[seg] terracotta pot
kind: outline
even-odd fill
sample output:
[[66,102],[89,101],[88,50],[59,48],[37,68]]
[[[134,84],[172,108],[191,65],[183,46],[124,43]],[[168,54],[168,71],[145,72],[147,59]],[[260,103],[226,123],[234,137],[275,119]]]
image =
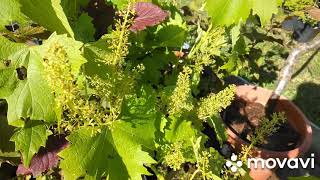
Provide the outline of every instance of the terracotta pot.
[[[274,151],[255,147],[252,151],[255,157],[264,158],[262,159],[273,158],[281,158],[279,159],[288,158],[294,158],[299,156],[307,152],[311,145],[312,141],[312,129],[309,122],[305,116],[300,109],[285,97],[281,97],[278,102],[276,109],[278,111],[285,112],[288,121],[291,126],[299,133],[301,137],[296,148],[288,151]],[[263,88],[250,85],[243,85],[237,87],[236,92],[236,97],[253,102],[264,104],[271,95],[272,91]],[[228,137],[228,141],[234,146],[236,150],[240,151],[243,144],[244,145],[248,145],[248,143],[239,137],[233,129],[229,128],[227,129]],[[251,177],[256,180],[261,180],[268,179],[272,175],[272,171],[265,169],[251,169],[250,174]]]

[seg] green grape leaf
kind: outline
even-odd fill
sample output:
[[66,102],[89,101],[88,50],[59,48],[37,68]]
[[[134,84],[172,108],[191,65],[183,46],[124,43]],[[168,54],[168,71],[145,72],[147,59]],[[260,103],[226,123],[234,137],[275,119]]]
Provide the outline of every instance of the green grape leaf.
[[[124,121],[120,123],[123,131],[123,133],[128,133],[127,137],[128,136],[133,136],[140,137],[135,140],[141,144],[145,147],[151,150],[155,149],[154,144],[154,133],[156,130],[155,123],[161,122],[161,116],[156,110],[156,104],[157,100],[152,88],[148,86],[143,86],[137,93],[138,98],[134,95],[130,96],[125,99],[124,104],[122,109],[121,120]],[[132,127],[133,124],[135,124],[135,128]],[[127,130],[132,128],[131,132]]]
[[112,53],[111,49],[108,48],[108,44],[104,38],[103,36],[101,39],[95,42],[93,42],[85,44],[84,49],[84,56],[90,61],[88,62],[95,60],[102,61],[108,54]]
[[210,118],[209,117],[208,123],[209,123],[211,127],[213,127],[217,136],[217,138],[221,145],[222,144],[227,140],[227,137],[225,127],[223,123],[222,122],[222,121],[219,117],[219,115],[216,115],[214,116]]
[[78,18],[78,14],[80,13],[80,7],[86,7],[90,0],[61,0],[61,5],[66,15],[69,20],[69,21],[73,22],[74,20]]
[[59,154],[63,159],[60,166],[66,179],[75,179],[82,176],[85,176],[96,179],[100,179],[102,175],[109,176],[109,179],[128,179],[129,177],[132,179],[138,179],[143,174],[149,174],[143,165],[146,164],[156,163],[148,154],[148,153],[141,150],[141,145],[135,140],[140,138],[132,133],[132,127],[129,129],[123,129],[128,127],[122,123],[116,123],[112,130],[105,128],[102,129],[100,133],[94,134],[94,129],[90,128],[83,128],[73,133],[67,138],[71,144],[70,147],[64,150]]
[[78,75],[79,72],[82,65],[88,61],[83,57],[81,50],[83,46],[83,43],[79,41],[74,40],[73,38],[67,37],[67,35],[58,35],[54,33],[44,42],[43,46],[40,46],[38,50],[44,58],[44,53],[50,48],[52,44],[57,43],[63,47],[67,53],[69,61],[71,65],[71,70],[73,74]]
[[132,140],[133,136],[127,137],[125,133],[124,135],[122,130],[119,131],[115,130],[123,125],[118,124],[110,130],[104,126],[100,133],[95,133],[94,128],[82,128],[74,132],[67,138],[70,143],[69,147],[62,151],[59,155],[62,159],[60,167],[62,168],[63,176],[67,179],[76,179],[83,176],[88,179],[101,179],[102,176],[106,176],[110,179],[133,179],[137,179],[141,178],[141,174],[149,174],[143,165],[147,163],[154,163],[154,161],[147,153],[142,151],[140,146]]
[[66,33],[73,38],[74,34],[70,26],[67,18],[65,14],[61,5],[61,0],[31,0],[33,1],[27,0],[20,0],[21,6],[22,4],[21,10],[24,14],[34,21],[38,23],[49,30],[53,32],[55,32],[55,31],[60,34],[64,34]]
[[209,150],[211,157],[210,155],[209,162],[209,166],[208,170],[212,172],[211,178],[215,180],[221,180],[221,178],[219,176],[221,172],[222,171],[226,161],[222,155],[216,150],[214,148],[210,148]]
[[175,6],[180,9],[181,8],[185,6],[188,6],[194,3],[198,3],[199,1],[194,2],[193,0],[181,0],[177,1],[165,0],[158,0],[159,3],[163,5],[170,5],[174,3]]
[[175,25],[170,25],[162,27],[157,33],[156,36],[156,40],[158,44],[159,47],[176,47],[180,48],[182,46],[186,39],[187,31],[183,28],[179,26]]
[[21,24],[27,22],[28,19],[27,19],[25,15],[21,13],[20,8],[21,5],[20,5],[18,1],[14,0],[3,0],[1,1],[0,12],[0,30],[3,30],[5,27],[5,25],[8,25],[14,22],[17,22]]
[[[51,90],[46,81],[43,77],[43,67],[42,62],[43,60],[39,54],[35,49],[23,49],[10,56],[11,64],[7,69],[0,70],[0,74],[4,75],[0,79],[0,98],[6,99],[8,106],[8,119],[9,125],[18,126],[23,126],[23,122],[20,118],[30,118],[33,120],[44,120],[48,122],[53,122],[56,118],[55,114],[52,109],[54,105],[54,99],[51,93]],[[19,73],[17,69],[22,70]],[[25,77],[18,77],[23,76]]]
[[236,25],[233,27],[232,28],[230,31],[232,43],[232,47],[234,47],[239,39],[240,37],[240,33],[241,33],[240,31],[241,27],[241,23],[237,24],[239,25]]
[[[194,127],[193,128],[192,123],[193,122],[182,119],[172,118],[169,121],[169,128],[165,130],[165,138],[167,141],[172,143],[180,141],[184,142],[188,142],[186,143],[189,144],[191,138],[195,138],[196,136],[196,131]],[[190,145],[192,145],[191,142]]]
[[169,65],[169,62],[176,59],[176,57],[172,54],[166,54],[162,52],[156,52],[150,56],[146,57],[143,61],[143,66],[144,64],[145,68],[143,75],[143,80],[149,82],[156,84],[158,84],[162,75],[161,72],[162,68],[163,70],[168,63]]
[[154,105],[155,100],[151,92],[146,89],[141,92],[141,97],[132,97],[127,99],[125,104],[123,113],[121,117],[121,121],[114,122],[110,129],[106,127],[102,127],[101,131],[97,132],[92,128],[82,128],[72,133],[67,138],[70,143],[70,147],[65,149],[59,154],[62,158],[61,166],[65,179],[75,179],[82,176],[86,176],[86,178],[100,179],[102,176],[106,176],[110,179],[140,179],[142,174],[149,174],[144,166],[155,162],[149,155],[148,153],[143,151],[142,147],[150,150],[154,150],[154,138],[155,128],[154,126],[157,114]]
[[[82,53],[80,49],[83,44],[71,38],[68,38],[67,35],[56,35],[55,33],[41,46],[36,46],[19,50],[7,58],[11,61],[9,66],[4,69],[0,69],[0,98],[6,99],[8,103],[8,119],[9,125],[23,127],[23,122],[21,119],[43,120],[47,122],[54,122],[56,119],[56,115],[54,111],[55,102],[52,92],[44,75],[43,59],[45,53],[52,43],[58,43],[65,48],[72,67],[72,72],[77,75],[80,70],[80,68],[87,60],[80,54]],[[20,47],[24,47],[19,44],[9,43],[3,40],[9,48],[0,48],[1,51],[13,52]],[[18,73],[17,69],[21,69],[25,72]],[[18,77],[20,73],[25,77]]]
[[77,11],[79,11],[79,7],[77,1],[79,0],[61,0],[61,7],[62,7],[65,14],[69,21],[69,22],[75,20],[77,17],[79,12]]
[[95,39],[94,40],[95,29],[92,23],[92,18],[86,14],[81,14],[81,15],[77,20],[74,25],[75,40],[76,39],[80,41],[85,42],[94,41]]
[[217,150],[211,147],[208,149],[203,146],[202,145],[202,137],[198,137],[197,139],[193,139],[193,146],[194,152],[197,157],[197,162],[199,163],[203,163],[203,169],[202,171],[204,179],[221,180],[220,175],[222,171],[224,168],[226,160],[224,158]]
[[111,2],[120,10],[124,8],[128,3],[128,1],[126,0],[104,0],[108,3],[109,2]]
[[177,63],[178,59],[172,52],[166,53],[162,51],[153,51],[155,52],[143,59],[143,64],[145,68],[145,69],[142,76],[142,80],[147,83],[158,84],[162,78],[167,78],[163,80],[167,81],[165,83],[170,80],[170,85],[174,85],[176,84],[176,80],[179,72],[174,71],[167,74],[167,76],[162,72],[166,71],[166,70],[170,63],[175,64]]
[[[9,40],[3,36],[0,36],[0,42],[1,46],[0,47],[0,62],[2,62],[12,54],[23,48],[28,47],[24,44],[20,43],[15,43]],[[1,70],[3,66],[3,64],[1,64],[0,67]]]
[[16,150],[21,152],[22,154],[23,163],[25,167],[28,167],[33,156],[33,155],[37,153],[41,146],[45,147],[48,136],[52,134],[49,130],[47,130],[45,125],[39,121],[29,121],[24,127],[20,129],[12,136],[11,141],[14,141],[16,149]]
[[193,162],[195,161],[194,156],[192,150],[192,141],[189,140],[195,138],[196,138],[197,132],[196,128],[192,126],[192,122],[184,119],[170,118],[172,119],[168,120],[169,127],[165,129],[165,138],[166,142],[173,144],[176,143],[182,143],[182,147],[184,151],[184,156],[188,161]]
[[266,3],[266,1],[262,0],[253,0],[253,14],[257,14],[260,18],[261,24],[264,25],[269,22],[272,16],[272,14],[276,14],[278,11],[278,0],[271,0]]
[[233,24],[237,24],[241,20],[245,21],[250,14],[251,10],[253,11],[253,14],[257,14],[260,17],[262,25],[263,25],[271,19],[273,13],[277,13],[277,7],[278,5],[277,0],[273,0],[267,3],[263,0],[208,0],[206,5],[208,13],[211,16],[213,24],[218,25],[224,25],[228,26]]
[[186,40],[188,32],[188,28],[185,21],[183,19],[180,14],[176,12],[172,12],[172,14],[171,14],[168,22],[163,23],[163,25],[158,25],[157,30],[154,34],[155,34],[155,38],[153,44],[153,46],[161,47],[165,47],[180,48]]
[[237,74],[237,65],[239,58],[237,55],[237,53],[233,53],[229,58],[226,63],[222,66],[219,68],[225,70],[229,73],[233,74]]
[[248,53],[249,49],[245,40],[245,39],[244,35],[241,35],[241,33],[236,43],[233,47],[232,52],[234,54],[240,55],[244,55]]
[[211,17],[212,18],[212,22],[216,25],[227,25],[227,26],[231,25],[235,23],[236,25],[241,19],[244,21],[246,20],[250,13],[250,12],[252,5],[251,0],[207,0],[207,4],[206,5],[208,13]]
[[12,60],[9,60],[8,57],[13,54],[20,50],[20,49],[24,49],[26,46],[26,45],[18,43],[15,43],[2,36],[0,36],[0,42],[2,46],[0,46],[0,99],[3,98],[11,93],[12,89],[10,87],[12,86],[6,86],[6,84],[15,84],[11,81],[8,80],[11,78],[12,72],[14,69],[12,66]]
[[71,133],[66,139],[70,142],[70,146],[58,154],[62,159],[60,166],[62,168],[62,172],[65,179],[76,179],[82,176],[97,177],[96,179],[107,173],[106,172],[109,165],[113,160],[113,154],[112,150],[111,145],[108,141],[108,135],[109,131],[105,128],[99,133],[94,134],[94,128],[82,128],[78,130]]
[[[150,174],[144,166],[145,165],[156,163],[150,155],[146,152],[142,150],[142,147],[148,148],[151,138],[154,133],[151,135],[150,127],[146,126],[150,123],[140,125],[136,124],[136,127],[132,127],[135,126],[129,122],[123,123],[125,122],[121,122],[116,124],[114,129],[112,133],[113,142],[114,146],[126,167],[126,171],[131,179],[137,179],[141,178],[141,175],[144,174],[148,175]],[[117,173],[115,172],[116,168],[114,170],[114,176],[117,176]],[[148,140],[145,143],[144,140]],[[143,146],[144,143],[147,146]],[[109,178],[112,179],[114,178]]]
[[79,5],[85,7],[90,1],[91,0],[76,0]]

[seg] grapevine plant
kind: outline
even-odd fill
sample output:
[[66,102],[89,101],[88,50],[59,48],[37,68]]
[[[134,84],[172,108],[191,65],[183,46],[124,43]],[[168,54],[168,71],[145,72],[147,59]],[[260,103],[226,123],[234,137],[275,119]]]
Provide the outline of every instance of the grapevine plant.
[[[163,0],[138,2],[134,0],[101,0],[97,1],[81,0],[2,0],[0,7],[0,135],[0,161],[18,165],[17,174],[23,176],[74,179],[80,178],[91,179],[141,179],[142,175],[155,175],[160,179],[169,177],[195,179],[221,179],[225,161],[219,149],[226,140],[225,130],[219,113],[228,106],[234,98],[235,86],[227,86],[220,82],[213,88],[211,82],[205,83],[204,72],[214,72],[218,79],[241,70],[237,64],[246,52],[241,49],[245,38],[240,32],[247,20],[258,19],[261,27],[267,25],[282,3],[277,0],[271,0],[267,3],[263,0],[229,0],[169,1]],[[96,33],[97,23],[87,7],[92,4],[97,10],[102,3],[112,20],[101,35]],[[204,133],[205,123],[215,135],[219,145],[215,148],[206,145],[210,139]],[[191,166],[191,170],[184,173],[180,170],[187,165]],[[177,174],[170,175],[166,167]]]

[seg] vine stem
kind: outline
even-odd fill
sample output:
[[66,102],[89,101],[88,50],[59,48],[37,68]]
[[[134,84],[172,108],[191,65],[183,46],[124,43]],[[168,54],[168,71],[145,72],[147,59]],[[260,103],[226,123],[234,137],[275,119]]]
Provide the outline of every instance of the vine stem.
[[306,43],[300,44],[291,51],[286,61],[286,64],[283,69],[280,75],[280,79],[275,90],[273,92],[270,98],[269,97],[269,102],[271,102],[269,110],[269,112],[272,112],[276,104],[276,99],[277,101],[280,97],[282,93],[291,79],[293,74],[293,68],[296,63],[297,63],[300,56],[310,51],[315,49],[320,48],[320,38],[317,38],[312,41],[308,43]]
[[194,172],[190,178],[190,180],[193,180],[197,173],[199,173],[201,171],[198,169],[195,171]]
[[121,28],[121,32],[119,42],[115,51],[116,56],[115,59],[119,58],[119,53],[122,49],[122,47],[125,43],[123,39],[123,38],[125,35],[127,29],[128,23],[128,19],[130,12],[131,5],[129,1],[129,4],[125,13],[123,25],[122,23]]

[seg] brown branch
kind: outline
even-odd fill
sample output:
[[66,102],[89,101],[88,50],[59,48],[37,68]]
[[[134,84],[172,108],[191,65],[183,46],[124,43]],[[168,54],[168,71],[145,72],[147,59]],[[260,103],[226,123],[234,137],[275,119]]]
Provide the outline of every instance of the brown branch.
[[274,91],[272,97],[271,95],[271,99],[278,99],[286,87],[288,83],[291,79],[293,72],[293,68],[296,63],[297,63],[300,56],[312,50],[320,48],[320,38],[317,38],[312,41],[308,43],[299,44],[298,46],[291,51],[286,61],[286,65],[284,67],[280,75],[280,79],[275,90]]

